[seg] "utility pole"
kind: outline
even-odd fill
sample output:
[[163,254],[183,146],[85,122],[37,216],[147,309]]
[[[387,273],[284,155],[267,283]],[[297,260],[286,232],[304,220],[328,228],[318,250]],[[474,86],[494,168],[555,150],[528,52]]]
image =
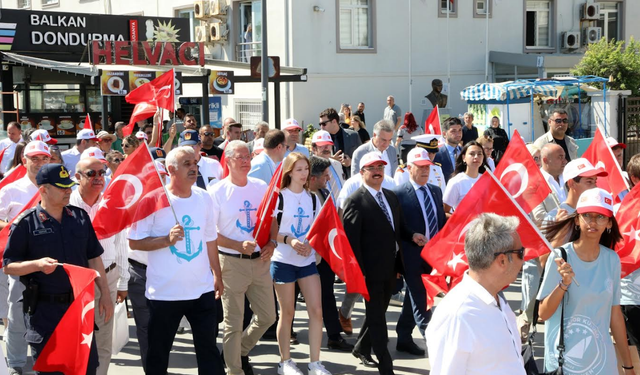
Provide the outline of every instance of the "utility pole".
[[267,44],[267,0],[261,0],[262,39],[261,44],[261,74],[262,96],[262,120],[268,122],[269,122],[269,111],[268,94],[269,66]]

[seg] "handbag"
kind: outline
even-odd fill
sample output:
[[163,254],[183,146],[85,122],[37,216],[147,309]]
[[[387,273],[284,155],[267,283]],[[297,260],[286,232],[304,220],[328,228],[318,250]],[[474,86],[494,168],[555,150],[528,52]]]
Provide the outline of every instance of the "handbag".
[[112,338],[112,351],[113,355],[118,354],[122,349],[128,343],[129,339],[129,330],[127,318],[127,311],[125,303],[117,303],[115,308],[113,320],[114,319]]
[[[565,351],[564,338],[564,306],[565,300],[563,295],[561,303],[561,314],[560,321],[559,340],[557,348],[558,352],[558,369],[548,372],[539,372],[539,371],[535,362],[533,345],[534,337],[537,332],[536,324],[539,318],[538,307],[539,309],[539,301],[535,300],[532,332],[529,334],[527,342],[522,349],[522,354],[526,375],[563,375],[564,351]],[[567,255],[564,247],[559,247],[562,257],[565,262],[567,261]],[[541,286],[544,275],[544,270],[540,284]]]

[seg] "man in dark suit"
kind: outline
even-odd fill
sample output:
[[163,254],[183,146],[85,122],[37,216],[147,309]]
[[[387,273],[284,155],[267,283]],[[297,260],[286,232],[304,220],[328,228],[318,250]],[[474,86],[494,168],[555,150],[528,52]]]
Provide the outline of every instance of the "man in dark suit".
[[358,170],[360,159],[369,152],[377,152],[381,153],[383,158],[389,165],[385,168],[385,173],[391,177],[393,177],[398,165],[397,151],[392,144],[394,128],[392,123],[388,120],[380,120],[374,125],[372,141],[359,146],[354,152],[352,156],[351,175],[355,175]]
[[349,129],[343,129],[340,125],[339,116],[336,110],[332,108],[328,108],[320,113],[319,118],[319,125],[321,130],[328,131],[331,135],[334,146],[334,153],[332,158],[339,161],[343,166],[343,171],[346,177],[350,177],[350,169],[353,153],[361,144],[360,138],[357,132]]
[[[400,203],[404,217],[404,221],[419,233],[423,233],[427,239],[432,239],[444,225],[445,221],[441,188],[428,183],[431,167],[434,163],[430,159],[427,150],[417,147],[408,152],[408,168],[410,180],[394,189]],[[421,275],[430,273],[432,269],[430,265],[421,258],[422,247],[417,245],[413,242],[403,240],[401,249],[404,262],[404,277],[407,288],[402,311],[396,329],[398,337],[396,348],[397,350],[424,357],[425,351],[413,342],[411,336],[413,329],[417,325],[421,334],[425,337],[425,331],[431,317],[431,311],[426,309],[426,293],[422,282]]]
[[[343,218],[345,231],[364,276],[370,297],[370,301],[365,301],[365,319],[353,353],[367,367],[377,367],[381,375],[394,375],[392,360],[387,347],[388,334],[385,315],[396,281],[397,274],[402,271],[402,259],[399,251],[401,240],[412,241],[423,247],[427,240],[422,234],[414,233],[404,222],[399,201],[392,191],[381,188],[386,162],[376,152],[365,155],[361,160],[360,169],[364,184],[345,201]],[[372,348],[380,364],[375,362],[371,356]]]
[[461,150],[460,144],[462,137],[462,123],[460,119],[456,117],[447,118],[442,125],[443,137],[444,135],[446,141],[445,145],[441,146],[435,157],[434,162],[439,163],[441,167],[447,183],[454,172],[455,166],[455,162]]

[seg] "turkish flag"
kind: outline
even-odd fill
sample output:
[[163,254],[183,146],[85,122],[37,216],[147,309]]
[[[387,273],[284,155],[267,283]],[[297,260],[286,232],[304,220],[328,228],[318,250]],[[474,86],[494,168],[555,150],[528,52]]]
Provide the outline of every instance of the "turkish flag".
[[623,235],[623,241],[617,244],[616,249],[621,262],[622,272],[621,277],[625,277],[640,267],[640,185],[636,185],[624,198],[617,213],[616,218],[620,231]]
[[158,107],[153,104],[145,102],[137,103],[132,113],[129,124],[123,128],[123,134],[125,137],[129,135],[133,132],[135,126],[138,121],[144,120],[154,115],[157,111]]
[[[4,188],[7,185],[15,181],[16,181],[25,176],[27,171],[25,166],[21,164],[10,171],[5,176],[0,182],[0,189]],[[2,152],[4,153],[4,149]]]
[[125,99],[128,103],[135,104],[146,102],[168,110],[173,112],[175,108],[174,69],[171,69],[155,79],[135,89],[125,96]]
[[221,179],[222,179],[226,178],[229,174],[229,168],[226,161],[226,157],[225,152],[224,152],[228,143],[227,144],[223,149],[223,151],[221,157],[219,161],[222,167],[222,174]]
[[99,208],[92,223],[98,239],[108,238],[122,231],[136,221],[142,220],[158,210],[169,206],[169,202],[163,190],[163,186],[147,147],[148,146],[140,146],[132,154],[123,161],[114,175],[99,204]]
[[441,293],[447,293],[450,289],[448,285],[444,276],[440,275],[423,274],[422,277],[423,285],[425,286],[427,302],[427,311],[433,307],[435,295],[436,296]]
[[435,134],[440,135],[442,134],[438,106],[436,105],[425,122],[425,130],[424,128],[426,134]]
[[1,163],[4,157],[5,151],[11,146],[8,146],[1,150],[0,152],[0,163]]
[[346,288],[348,293],[359,293],[369,302],[369,295],[365,280],[359,265],[351,247],[337,212],[332,198],[330,196],[325,202],[308,233],[307,238],[310,244],[322,257],[329,265],[336,275],[346,283]]
[[551,250],[551,246],[526,214],[491,172],[487,171],[478,180],[464,198],[441,230],[424,247],[421,254],[424,259],[441,275],[455,278],[461,276],[468,266],[464,248],[464,238],[471,221],[482,213],[493,213],[503,216],[517,216],[520,222],[517,231],[526,250],[525,255],[525,260],[533,259],[547,253]]
[[622,192],[629,189],[627,182],[623,175],[620,166],[619,166],[611,149],[606,142],[602,133],[598,127],[593,140],[582,156],[590,161],[594,167],[603,169],[608,172],[608,176],[597,179],[597,186],[611,193],[614,197]]
[[93,125],[92,127],[91,119],[88,113],[87,113],[83,129],[93,130]]
[[0,269],[2,260],[4,251],[5,250],[10,232],[11,226],[15,219],[21,215],[25,211],[36,206],[40,202],[41,198],[38,191],[25,205],[21,211],[14,218],[13,217],[1,231],[0,229]]
[[494,172],[495,175],[523,209],[525,213],[529,213],[547,197],[551,192],[550,188],[525,145],[517,130],[516,129],[507,148]]
[[270,181],[267,192],[264,196],[258,208],[256,223],[253,235],[259,247],[265,246],[270,241],[270,232],[273,219],[277,214],[276,206],[278,195],[280,190],[282,175],[282,161],[276,169],[276,170]]
[[40,372],[61,372],[67,375],[83,375],[87,373],[88,362],[94,330],[94,308],[95,304],[94,289],[94,281],[98,274],[95,270],[68,264],[63,264],[64,269],[68,276],[73,289],[74,300],[65,313],[34,364],[33,369]]

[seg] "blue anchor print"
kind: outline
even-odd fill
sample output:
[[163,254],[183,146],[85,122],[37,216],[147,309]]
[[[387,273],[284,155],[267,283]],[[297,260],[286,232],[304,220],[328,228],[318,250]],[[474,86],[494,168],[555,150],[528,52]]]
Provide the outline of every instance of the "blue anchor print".
[[184,259],[189,262],[198,256],[202,251],[203,245],[201,240],[198,246],[198,250],[196,252],[192,252],[191,240],[190,233],[191,230],[200,230],[200,227],[189,227],[190,224],[192,224],[192,220],[190,216],[184,215],[182,219],[182,224],[184,229],[185,235],[185,245],[186,253],[180,251],[174,246],[170,246],[170,251],[178,257],[177,262],[181,263],[180,259]]
[[242,231],[248,233],[253,231],[256,225],[252,226],[251,225],[251,211],[257,211],[257,208],[250,208],[252,207],[251,203],[247,200],[245,200],[244,203],[244,209],[239,209],[240,212],[245,212],[246,216],[246,227],[243,227],[238,218],[236,221],[236,226]]
[[308,215],[304,215],[305,212],[302,207],[298,207],[298,214],[293,217],[298,218],[298,222],[297,227],[296,229],[292,223],[291,227],[292,233],[298,238],[299,238],[307,234],[310,229],[310,224],[303,232],[302,228],[302,224],[303,218],[307,218],[311,216]]

